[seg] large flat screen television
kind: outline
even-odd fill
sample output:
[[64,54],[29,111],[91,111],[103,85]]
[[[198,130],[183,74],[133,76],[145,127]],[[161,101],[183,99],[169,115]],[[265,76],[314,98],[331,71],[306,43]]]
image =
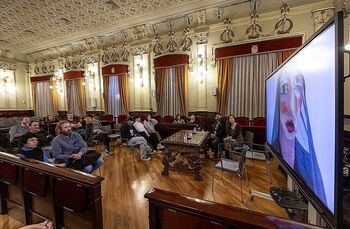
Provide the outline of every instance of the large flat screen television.
[[339,47],[338,37],[343,35],[343,27],[339,28],[337,20],[332,19],[307,41],[286,61],[265,80],[266,92],[266,118],[267,124],[266,129],[267,145],[280,161],[282,165],[308,198],[316,207],[330,225],[334,226],[334,216],[336,211],[338,190],[337,185],[338,154],[340,145],[338,133],[340,112],[342,107],[338,104],[343,102],[339,93],[343,93],[338,87],[338,80],[339,68],[343,68],[343,63],[339,63],[338,58],[342,51]]

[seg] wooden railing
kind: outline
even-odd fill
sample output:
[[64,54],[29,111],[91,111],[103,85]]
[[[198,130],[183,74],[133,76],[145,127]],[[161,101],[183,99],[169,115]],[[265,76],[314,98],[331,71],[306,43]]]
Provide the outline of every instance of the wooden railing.
[[253,229],[287,228],[310,229],[315,229],[320,227],[303,224],[273,216],[222,204],[181,195],[176,193],[153,188],[146,193],[145,196],[149,201],[149,229],[163,229],[161,228],[179,229],[183,228],[190,229],[200,228],[203,229],[222,229],[226,228],[243,229]]
[[69,169],[59,167],[36,161],[20,159],[10,154],[0,152],[0,183],[1,215],[6,214],[26,224],[38,223],[44,220],[51,220],[54,224],[56,228],[78,228],[90,229],[103,228],[102,213],[102,207],[101,184],[104,178],[87,174]]

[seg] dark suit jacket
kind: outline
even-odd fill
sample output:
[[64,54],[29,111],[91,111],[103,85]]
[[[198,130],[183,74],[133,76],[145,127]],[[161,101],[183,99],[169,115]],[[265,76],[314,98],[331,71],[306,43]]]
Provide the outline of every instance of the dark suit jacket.
[[224,120],[220,120],[218,125],[217,126],[215,134],[216,134],[216,138],[223,139],[225,136],[226,138],[226,121]]

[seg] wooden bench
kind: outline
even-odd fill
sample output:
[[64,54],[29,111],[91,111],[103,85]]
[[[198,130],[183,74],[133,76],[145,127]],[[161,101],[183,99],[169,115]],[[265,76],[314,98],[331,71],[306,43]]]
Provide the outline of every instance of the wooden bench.
[[81,228],[88,229],[103,228],[102,213],[102,207],[101,184],[104,178],[64,168],[57,167],[52,165],[36,161],[17,158],[16,156],[2,152],[0,152],[0,189],[1,209],[0,214],[7,214],[21,222],[28,224],[37,223],[46,220],[51,220],[54,224],[56,228]]

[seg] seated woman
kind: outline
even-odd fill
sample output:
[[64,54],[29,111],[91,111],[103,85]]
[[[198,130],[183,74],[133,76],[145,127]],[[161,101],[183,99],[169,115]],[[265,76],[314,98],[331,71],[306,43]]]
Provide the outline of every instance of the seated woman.
[[[241,126],[237,123],[236,124],[234,115],[229,115],[226,125],[226,133],[227,137],[224,138],[225,149],[228,149],[235,146],[240,145],[243,140],[243,138],[241,130]],[[225,156],[227,159],[229,155],[225,155]]]
[[43,153],[42,149],[38,147],[38,139],[36,135],[37,134],[30,133],[28,133],[22,136],[23,146],[20,150],[16,155],[19,157],[22,157],[32,159],[49,163],[53,162],[51,161],[50,161],[47,155]]
[[159,124],[157,120],[152,118],[150,114],[149,113],[146,117],[146,118],[143,123],[146,130],[150,135],[156,135],[158,139],[159,143],[157,145],[157,149],[163,149],[164,147],[160,142],[161,138],[160,134],[156,131],[155,130],[155,125]]
[[174,124],[185,124],[185,123],[184,119],[182,119],[180,114],[177,114],[175,119],[173,123]]
[[198,124],[196,122],[195,115],[191,114],[193,115],[190,115],[189,119],[188,124]]

